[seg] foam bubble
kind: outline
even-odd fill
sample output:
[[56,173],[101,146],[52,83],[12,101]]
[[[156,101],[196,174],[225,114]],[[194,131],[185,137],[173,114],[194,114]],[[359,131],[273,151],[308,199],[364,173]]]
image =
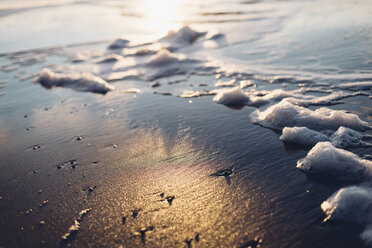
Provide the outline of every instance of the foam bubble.
[[123,57],[119,55],[115,54],[109,54],[107,55],[101,60],[96,63],[111,63],[119,61],[123,59]]
[[369,221],[367,217],[371,217],[370,216],[372,208],[372,193],[368,190],[364,188],[355,186],[351,186],[339,190],[321,204],[321,208],[327,216],[325,220],[334,220],[349,221],[358,223],[363,224]]
[[248,103],[249,99],[245,92],[243,92],[239,87],[235,87],[233,88],[225,89],[217,91],[217,93],[215,97],[214,95],[213,101],[214,101],[220,104],[229,105],[245,105]]
[[285,142],[289,142],[307,146],[314,145],[319,142],[324,141],[329,141],[336,147],[340,148],[349,147],[368,146],[372,146],[370,143],[362,141],[363,139],[372,137],[370,135],[361,133],[355,130],[341,126],[338,130],[331,135],[327,135],[327,130],[323,135],[323,133],[312,130],[305,127],[285,127],[282,132],[280,139]]
[[44,68],[40,73],[39,77],[36,81],[46,88],[59,87],[65,87],[73,89],[79,91],[87,91],[95,93],[99,93],[104,94],[110,91],[115,89],[115,87],[107,82],[101,78],[89,73],[56,73],[46,68]]
[[316,131],[309,129],[305,127],[285,127],[282,132],[282,134],[279,139],[286,142],[290,142],[300,144],[306,146],[310,146],[314,145],[319,142],[326,141],[330,140],[327,136]]
[[333,110],[323,107],[315,110],[315,111],[299,106],[292,104],[285,99],[280,102],[270,107],[263,111],[257,110],[250,115],[252,122],[272,129],[281,130],[285,127],[302,126],[317,130],[322,129],[336,129],[343,126],[358,130],[371,129],[371,125],[370,124],[359,119],[357,115],[337,110]]
[[234,86],[237,80],[236,79],[232,79],[228,81],[224,81],[220,80],[216,83],[215,84],[216,87],[223,87],[230,86]]
[[244,80],[240,81],[240,88],[243,89],[249,87],[253,85],[253,82],[249,80]]
[[360,237],[367,245],[372,246],[372,196],[371,189],[362,187],[354,186],[346,187],[339,190],[320,205],[323,211],[327,216],[324,221],[331,220],[335,220],[351,222],[363,225],[365,228]]
[[[303,93],[314,91],[319,92],[319,89],[307,88],[302,88],[302,89],[290,91],[286,91],[282,89],[275,89],[271,91],[263,90],[265,91],[258,91],[244,92],[248,98],[246,105],[258,107],[275,102],[286,99],[286,101],[296,105],[304,106],[315,105],[327,105],[334,104],[338,100],[348,97],[354,96],[363,94],[360,92],[351,93],[339,92],[335,92],[325,96],[304,95]],[[231,81],[226,82],[222,81],[218,81],[214,86],[233,86],[235,82],[233,78]],[[244,88],[252,84],[248,83],[246,86],[244,82],[240,88]],[[221,91],[221,94],[229,94],[229,91]]]
[[356,154],[345,150],[334,147],[329,141],[317,143],[310,151],[305,158],[298,161],[297,164],[297,168],[302,170],[310,174],[318,175],[334,179],[338,181],[344,181],[353,182],[360,181],[371,176],[372,174],[372,161],[359,158]]
[[121,92],[126,93],[141,93],[141,90],[137,88],[129,88],[127,89],[121,90]]
[[201,36],[205,35],[207,33],[203,32],[199,32],[194,30],[187,26],[185,26],[176,31],[169,31],[167,35],[159,40],[162,41],[169,42],[172,47],[174,47],[178,48],[185,45],[189,45],[193,43]]
[[337,147],[346,147],[367,146],[371,146],[372,144],[362,141],[363,138],[368,137],[372,137],[369,135],[365,135],[357,131],[351,129],[349,128],[341,127],[333,134],[332,134],[330,138],[333,145]]
[[363,95],[365,95],[363,93],[359,92],[352,93],[338,92],[334,92],[328,95],[319,97],[306,95],[288,97],[286,100],[294,104],[302,106],[317,105],[328,105],[337,103],[337,101],[346,98],[354,96]]
[[160,78],[167,77],[184,74],[199,73],[205,73],[209,71],[215,69],[203,66],[199,60],[191,59],[187,58],[186,55],[173,53],[166,49],[162,49],[157,53],[149,58],[145,65],[142,79],[151,81]]
[[176,62],[180,62],[185,60],[186,58],[186,56],[172,53],[168,50],[166,49],[162,49],[154,55],[150,57],[150,58],[147,63],[148,66],[158,67],[161,66],[165,66]]
[[190,90],[186,90],[184,91],[183,92],[183,93],[179,95],[179,97],[184,98],[190,98],[204,96],[209,95],[213,95],[216,93],[213,91],[208,91],[202,92]]
[[122,38],[120,38],[116,40],[110,45],[109,46],[108,48],[111,49],[120,49],[126,47],[129,42],[129,40]]
[[353,91],[364,90],[362,91],[372,90],[372,81],[369,81],[365,82],[359,82],[345,83],[334,86],[334,88],[338,88],[345,89]]

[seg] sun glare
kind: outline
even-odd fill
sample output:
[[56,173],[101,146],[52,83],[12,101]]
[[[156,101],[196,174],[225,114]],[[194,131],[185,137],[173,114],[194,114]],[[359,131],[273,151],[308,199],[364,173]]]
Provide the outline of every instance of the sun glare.
[[144,16],[146,20],[146,26],[157,33],[161,34],[165,34],[167,31],[175,29],[182,25],[183,16],[182,7],[182,1],[178,0],[144,0],[143,5],[142,11]]

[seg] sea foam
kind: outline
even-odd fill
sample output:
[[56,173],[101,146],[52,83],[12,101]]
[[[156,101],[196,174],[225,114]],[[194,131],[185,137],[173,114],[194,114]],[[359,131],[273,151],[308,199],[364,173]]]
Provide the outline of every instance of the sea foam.
[[162,49],[154,55],[150,57],[148,61],[147,60],[147,65],[150,66],[156,67],[165,66],[173,63],[185,61],[186,57],[185,55],[181,55],[172,53],[168,50],[166,49]]
[[245,105],[249,102],[249,98],[245,92],[243,91],[238,87],[233,88],[218,90],[216,95],[214,96],[213,101],[214,101],[220,104],[229,105]]
[[372,161],[362,159],[353,153],[345,150],[334,147],[329,141],[317,143],[309,152],[306,157],[297,162],[297,168],[302,170],[310,174],[318,175],[324,177],[331,178],[338,181],[355,182],[361,181],[372,176]]
[[370,124],[359,119],[357,115],[338,110],[334,110],[323,107],[315,110],[315,111],[299,106],[293,104],[283,99],[282,101],[270,107],[263,111],[257,110],[250,115],[252,122],[272,129],[281,130],[285,127],[302,126],[317,130],[322,129],[337,129],[341,126],[347,127],[358,130],[368,129],[372,128]]
[[371,212],[372,208],[372,193],[368,190],[361,187],[353,186],[343,188],[334,193],[334,194],[321,204],[321,208],[327,216],[326,220],[336,220],[349,221],[359,223],[364,223],[368,222],[368,218],[365,217],[370,217]]
[[333,88],[338,88],[345,89],[353,91],[363,90],[364,91],[368,90],[372,90],[372,81],[369,81],[365,82],[359,82],[345,83],[333,86],[335,87]]
[[325,135],[319,132],[310,129],[306,127],[285,127],[282,132],[282,135],[280,136],[280,140],[287,142],[295,143],[306,146],[311,146],[323,141],[329,141],[329,138]]
[[169,31],[167,35],[160,39],[160,41],[166,42],[170,43],[170,45],[173,49],[183,47],[181,46],[189,45],[193,43],[201,36],[205,35],[207,33],[203,32],[199,32],[194,30],[187,26],[185,26],[176,31]]
[[321,132],[315,131],[305,127],[286,127],[282,130],[282,134],[279,139],[286,142],[296,143],[302,145],[308,146],[312,146],[322,141],[330,141],[335,147],[342,148],[349,147],[368,146],[372,146],[370,143],[364,141],[362,139],[371,138],[371,135],[365,134],[352,129],[341,126],[337,131],[330,135],[329,134],[329,130],[325,130]]
[[355,130],[348,128],[344,127],[340,127],[335,133],[331,135],[330,139],[333,145],[337,147],[348,147],[367,146],[371,146],[372,144],[362,141],[362,139],[367,138],[371,138],[371,135],[365,134],[363,134]]
[[99,93],[104,94],[110,91],[115,89],[115,86],[111,85],[101,78],[89,73],[56,73],[48,69],[44,68],[40,73],[39,77],[36,81],[46,88],[59,87],[65,87],[73,89],[77,91],[87,91],[95,93]]
[[322,210],[327,216],[324,221],[330,220],[334,220],[350,222],[356,223],[364,226],[365,228],[360,237],[364,240],[367,245],[372,246],[372,196],[371,189],[362,187],[354,186],[348,187],[342,188],[335,193],[325,201],[321,205]]
[[[314,91],[319,91],[318,89],[308,88],[290,91],[286,91],[282,89],[275,89],[271,91],[261,91],[245,92],[241,90],[241,93],[247,95],[247,101],[245,101],[245,104],[251,106],[259,107],[286,99],[286,101],[296,105],[302,106],[317,105],[328,105],[332,104],[337,103],[338,100],[349,97],[359,95],[364,95],[360,92],[349,93],[343,92],[334,92],[328,95],[324,96],[304,95],[303,93]],[[232,86],[236,82],[232,80],[227,82],[219,81],[214,85],[218,87],[225,86]],[[235,88],[234,90],[228,90],[220,91],[219,98],[223,98],[223,95],[226,94],[231,96],[231,92],[238,92]],[[222,102],[216,101],[218,103]]]
[[108,48],[111,49],[120,49],[126,47],[129,42],[129,40],[122,38],[120,38],[116,40],[111,44],[110,44]]

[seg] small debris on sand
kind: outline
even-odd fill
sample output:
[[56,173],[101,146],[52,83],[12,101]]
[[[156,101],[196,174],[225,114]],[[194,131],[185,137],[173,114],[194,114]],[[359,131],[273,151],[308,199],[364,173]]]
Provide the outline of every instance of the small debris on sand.
[[222,169],[224,170],[220,170],[213,174],[211,175],[216,176],[226,176],[224,177],[232,175],[233,171],[232,169]]
[[43,146],[41,145],[34,145],[32,149],[35,150],[39,149]]
[[257,248],[261,247],[261,244],[263,240],[261,237],[257,237],[254,239],[249,241],[243,245],[238,248]]
[[66,162],[65,162],[62,164],[60,164],[56,166],[58,170],[59,169],[60,169],[67,165],[71,165],[72,168],[74,168],[78,165],[77,164],[76,160],[71,160]]
[[90,186],[89,188],[88,186],[88,191],[90,192],[94,192],[92,191],[94,190],[98,187],[96,186]]
[[166,199],[169,205],[172,205],[172,203],[175,198],[174,194],[173,196],[167,196]]
[[199,242],[200,238],[198,232],[195,236],[195,241],[198,242]]
[[44,201],[40,204],[38,205],[41,207],[42,207],[48,203],[50,201],[46,200]]
[[74,220],[74,224],[69,228],[67,233],[65,233],[62,237],[62,241],[68,241],[72,236],[75,233],[80,229],[80,224],[82,220],[82,218],[92,209],[85,209],[80,212],[78,218]]
[[151,231],[155,228],[152,226],[148,226],[150,227],[143,227],[138,231],[140,232],[134,232],[133,235],[138,237],[139,235],[141,238],[141,240],[143,244],[145,243],[146,239],[146,233],[147,231]]
[[184,240],[187,245],[188,248],[191,248],[192,246],[192,240],[194,239],[190,238],[192,239],[186,239]]
[[29,215],[33,210],[34,209],[30,209],[26,211],[25,214],[25,215]]
[[134,209],[132,212],[132,217],[135,218],[139,215],[137,214],[143,209],[140,208],[138,209]]

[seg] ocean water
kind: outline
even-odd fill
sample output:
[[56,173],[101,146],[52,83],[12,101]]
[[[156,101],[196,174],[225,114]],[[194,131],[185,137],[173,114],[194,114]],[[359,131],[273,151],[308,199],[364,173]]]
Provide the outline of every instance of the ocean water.
[[314,247],[367,247],[372,245],[372,161],[372,4],[368,0],[282,1],[170,1],[166,0],[86,1],[10,1],[0,2],[0,163],[0,247]]

